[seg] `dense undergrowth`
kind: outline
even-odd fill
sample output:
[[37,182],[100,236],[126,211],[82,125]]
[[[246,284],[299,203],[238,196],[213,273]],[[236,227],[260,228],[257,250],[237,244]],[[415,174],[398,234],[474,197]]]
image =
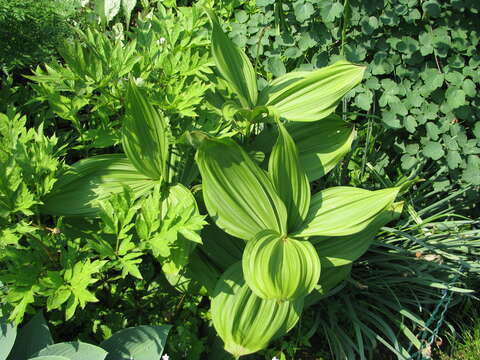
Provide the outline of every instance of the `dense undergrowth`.
[[[36,2],[0,2],[0,43],[9,43],[1,64],[4,71],[0,93],[0,301],[2,312],[22,327],[36,314],[43,311],[55,342],[78,340],[98,344],[119,330],[138,325],[172,325],[165,350],[172,359],[231,359],[213,328],[209,285],[229,266],[242,258],[244,243],[211,225],[217,221],[205,196],[206,169],[195,167],[195,146],[204,139],[195,134],[235,139],[258,166],[269,167],[268,160],[278,134],[276,125],[246,120],[272,115],[262,109],[252,115],[238,110],[236,89],[232,90],[211,51],[212,26],[202,7],[212,7],[232,41],[245,50],[253,66],[259,92],[268,82],[292,71],[313,71],[343,59],[367,65],[363,81],[345,96],[334,113],[355,129],[355,140],[345,128],[340,151],[332,141],[333,156],[322,162],[322,173],[311,182],[312,195],[327,187],[350,185],[370,190],[401,187],[402,215],[383,226],[360,259],[321,272],[330,278],[306,298],[302,318],[286,336],[273,340],[267,349],[244,358],[329,359],[410,358],[475,359],[478,354],[478,319],[475,292],[478,283],[480,245],[479,200],[480,171],[479,72],[480,68],[478,4],[473,1],[326,1],[236,1],[212,2],[139,1],[127,17],[124,11],[98,18],[93,4],[70,3],[59,9],[56,1]],[[124,137],[126,124],[140,112],[132,103],[136,88],[160,114],[169,134],[158,139],[157,151],[166,146],[168,156],[161,174],[169,174],[163,184],[152,189],[148,180],[155,177],[155,162],[145,165],[147,176],[137,179],[137,164],[149,158],[148,147],[134,159]],[[96,173],[93,165],[79,181],[68,167],[78,161],[100,155],[109,169],[127,169],[130,173],[121,175],[130,188],[111,182],[99,193],[89,189],[110,173]],[[460,324],[472,316],[472,331]],[[29,46],[13,46],[12,38]],[[205,263],[213,264],[211,273],[205,272]],[[162,192],[178,195],[164,198]]]

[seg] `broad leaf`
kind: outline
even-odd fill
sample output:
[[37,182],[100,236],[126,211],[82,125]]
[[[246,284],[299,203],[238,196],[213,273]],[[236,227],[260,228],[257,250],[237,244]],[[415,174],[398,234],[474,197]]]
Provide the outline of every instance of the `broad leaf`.
[[95,205],[96,200],[108,198],[111,194],[120,193],[124,190],[124,186],[129,186],[137,196],[147,193],[154,186],[154,181],[139,172],[124,155],[116,154],[112,155],[102,155],[84,159],[76,163],[64,174],[59,179],[55,184],[52,191],[44,200],[44,206],[40,209],[44,213],[61,216],[93,216],[97,214],[99,209]]
[[256,352],[266,347],[271,340],[288,332],[297,322],[303,307],[303,298],[294,302],[278,302],[274,300],[261,299],[253,293],[243,279],[241,264],[237,263],[229,268],[218,281],[211,304],[211,311],[214,327],[225,344],[225,349],[236,357]]
[[53,344],[53,340],[45,319],[42,312],[39,312],[25,325],[19,331],[13,348],[7,360],[27,359],[34,355],[47,346]]
[[202,228],[202,238],[203,244],[200,250],[207,255],[212,263],[213,264],[223,271],[235,263],[241,260],[244,248],[245,248],[245,242],[226,233],[213,224]]
[[318,122],[308,123],[291,123],[286,127],[298,148],[300,161],[307,174],[309,181],[313,181],[318,179],[326,174],[335,167],[340,160],[350,151],[355,135],[354,128],[335,115],[332,115]]
[[310,239],[316,248],[322,263],[322,269],[329,267],[336,267],[349,264],[356,260],[367,251],[381,227],[400,216],[403,207],[403,203],[395,203],[393,206],[379,213],[371,223],[363,230],[357,233],[351,235],[335,237],[314,237]]
[[7,317],[5,316],[2,317],[0,311],[0,360],[6,360],[14,344],[16,337],[17,333],[17,329],[15,325],[7,320]]
[[256,238],[247,243],[242,259],[242,266],[246,282],[255,294],[262,298],[283,301],[289,301],[302,298],[312,291],[320,276],[320,260],[312,244],[307,241],[301,241],[279,235],[271,231],[265,231],[258,234]]
[[101,348],[87,343],[79,342],[63,342],[65,343],[60,343],[49,346],[41,350],[38,354],[39,357],[46,356],[56,356],[65,357],[71,360],[83,360],[87,359],[92,360],[103,360],[107,357],[107,352]]
[[127,156],[135,167],[142,173],[152,179],[167,178],[167,164],[169,141],[168,126],[163,116],[150,104],[146,94],[131,81],[128,87],[126,102],[127,109],[123,124],[122,135],[123,148]]
[[170,325],[158,326],[146,326],[144,325],[120,330],[99,345],[108,352],[107,360],[128,360],[132,359],[139,360],[155,360],[159,359],[163,353],[168,334],[171,327]]
[[400,188],[389,188],[375,191],[371,191],[352,187],[344,187],[340,186],[330,188],[315,194],[312,198],[311,204],[307,218],[304,224],[298,232],[294,236],[302,237],[321,236],[341,236],[350,235],[361,231],[374,221],[379,214],[392,205],[398,193]]
[[244,51],[237,47],[223,31],[215,14],[211,11],[206,11],[212,23],[212,50],[214,59],[217,67],[220,73],[229,84],[238,96],[243,107],[253,109],[257,102],[258,91],[255,72],[249,60]]
[[95,10],[102,20],[106,23],[110,22],[117,14],[120,10],[121,0],[95,0]]
[[286,207],[288,215],[288,231],[294,230],[300,226],[307,215],[310,203],[310,187],[307,176],[300,162],[296,145],[292,138],[283,125],[279,122],[279,133],[277,141],[272,150],[269,161],[269,172],[276,190]]
[[258,104],[273,107],[277,110],[282,118],[291,121],[311,122],[324,118],[333,112],[341,99],[346,93],[359,84],[362,79],[366,67],[353,64],[346,61],[340,61],[332,65],[310,72],[289,73],[275,80],[261,92],[259,99]]
[[128,30],[129,25],[132,11],[133,11],[137,2],[137,0],[122,0],[122,10],[124,15],[126,19],[127,29]]
[[208,212],[217,225],[226,232],[236,237],[246,240],[252,239],[258,232],[268,229],[274,230],[282,234],[286,234],[287,216],[285,206],[275,191],[272,183],[265,172],[254,163],[243,149],[231,139],[217,139],[205,138],[197,152],[196,159],[202,178],[202,186],[204,199]]
[[63,356],[53,355],[47,355],[45,356],[41,356],[28,359],[31,360],[72,360],[68,358]]

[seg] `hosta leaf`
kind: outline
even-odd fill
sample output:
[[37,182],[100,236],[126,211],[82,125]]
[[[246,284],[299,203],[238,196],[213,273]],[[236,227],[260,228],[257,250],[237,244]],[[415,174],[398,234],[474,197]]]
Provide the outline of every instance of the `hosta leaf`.
[[48,346],[40,351],[40,352],[36,355],[40,357],[45,356],[56,356],[65,357],[71,360],[83,360],[87,359],[92,360],[103,360],[107,357],[107,352],[101,348],[87,343],[79,342],[65,342]]
[[212,318],[215,329],[225,344],[225,349],[236,357],[256,352],[266,347],[271,340],[288,332],[297,322],[303,306],[303,298],[294,302],[280,302],[259,298],[252,292],[243,279],[241,264],[237,263],[229,268],[218,281],[213,297],[211,307]]
[[265,231],[258,234],[256,238],[247,243],[242,259],[242,264],[245,280],[254,293],[261,298],[278,300],[282,301],[302,298],[312,291],[320,276],[320,261],[313,245],[307,241],[301,241],[279,235],[271,231]]
[[70,360],[69,358],[62,356],[52,355],[49,355],[45,356],[41,356],[28,359],[30,360]]
[[211,11],[206,11],[212,23],[212,49],[214,60],[219,71],[235,92],[239,96],[242,106],[248,108],[252,108],[256,105],[257,101],[258,92],[255,72],[249,60],[244,51],[237,47],[223,31],[215,14]]
[[351,235],[335,237],[312,237],[310,239],[316,248],[322,263],[322,270],[328,267],[335,267],[350,264],[366,252],[377,234],[381,227],[385,225],[389,222],[399,217],[402,211],[403,203],[395,203],[393,206],[379,213],[373,221],[363,230],[357,233]]
[[154,181],[139,172],[124,155],[116,154],[112,155],[101,155],[81,160],[73,165],[55,184],[52,191],[44,200],[44,206],[40,209],[44,213],[61,216],[93,216],[98,213],[98,209],[95,204],[95,200],[104,199],[115,193],[119,193],[123,192],[124,186],[129,186],[137,196],[149,191],[154,186]]
[[339,117],[335,115],[331,115],[321,121],[312,123],[290,123],[287,128],[292,137],[294,142],[298,148],[300,161],[307,174],[309,181],[313,181],[318,179],[334,168],[337,164],[350,150],[355,136],[355,132],[352,126],[345,122]]
[[122,141],[124,150],[127,156],[135,167],[143,174],[153,179],[166,178],[166,169],[169,143],[168,128],[166,121],[160,113],[150,104],[146,95],[131,81],[128,87],[126,102],[127,109],[123,124],[122,135]]
[[330,188],[319,192],[312,197],[311,204],[308,215],[303,226],[294,236],[302,237],[321,236],[342,236],[354,234],[366,228],[379,214],[392,205],[398,193],[400,188],[389,188],[375,191],[371,191],[352,187],[346,187],[340,186]]
[[102,348],[108,351],[108,360],[128,360],[132,359],[139,360],[148,360],[159,359],[163,353],[168,334],[171,327],[170,325],[158,326],[142,326],[128,328],[118,331],[109,338],[100,344]]
[[197,152],[196,159],[202,178],[202,186],[205,203],[208,211],[217,226],[233,236],[246,240],[250,240],[259,232],[266,229],[274,230],[282,234],[286,233],[287,216],[285,206],[275,191],[272,183],[265,172],[254,163],[243,149],[231,139],[217,139],[205,138]]
[[301,121],[306,122],[319,120],[326,117],[333,112],[341,99],[347,92],[360,83],[366,67],[353,64],[346,61],[339,61],[339,62],[312,72],[289,73],[273,81],[271,85],[262,90],[259,99],[259,105],[266,105],[275,108],[279,113],[281,117],[290,121]]
[[292,138],[283,125],[279,122],[279,133],[277,141],[272,150],[269,161],[269,172],[276,190],[286,206],[288,215],[288,230],[294,230],[301,225],[308,212],[310,201],[310,187],[307,176],[300,162],[297,148]]
[[24,326],[18,331],[18,335],[13,348],[7,360],[28,359],[42,349],[49,345],[53,344],[53,340],[47,324],[42,312],[39,312]]
[[0,311],[0,360],[6,360],[9,353],[14,345],[15,340],[17,335],[17,330],[16,326],[12,323],[8,321],[6,316],[2,316]]

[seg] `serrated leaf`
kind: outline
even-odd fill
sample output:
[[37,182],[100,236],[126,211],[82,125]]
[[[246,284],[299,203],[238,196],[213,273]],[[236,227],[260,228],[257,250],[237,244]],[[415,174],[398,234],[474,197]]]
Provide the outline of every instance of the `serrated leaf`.
[[269,173],[276,191],[279,195],[286,207],[287,211],[287,230],[293,230],[302,224],[308,211],[310,203],[310,185],[306,174],[300,162],[297,148],[295,143],[283,124],[278,123],[279,133],[277,140],[272,150],[269,161]]
[[146,193],[154,186],[154,181],[139,172],[130,162],[125,156],[118,154],[101,155],[81,160],[73,165],[67,172],[63,174],[55,184],[50,194],[48,194],[44,201],[44,205],[39,209],[44,213],[61,216],[93,216],[97,214],[99,209],[95,203],[99,200],[108,198],[113,194],[117,194],[123,192],[124,186],[128,186],[138,196]]
[[256,76],[253,67],[245,53],[233,43],[228,36],[224,33],[216,16],[212,11],[206,10],[212,24],[212,51],[215,63],[220,73],[227,81],[239,98],[243,107],[253,109],[257,103],[258,92],[257,87]]
[[301,241],[281,235],[272,231],[259,232],[254,239],[248,242],[242,257],[242,267],[245,280],[252,291],[258,296],[265,299],[275,299],[279,301],[291,301],[304,297],[312,291],[320,276],[320,261],[313,245],[307,241]]
[[261,231],[267,229],[274,230],[282,234],[286,233],[287,215],[285,206],[277,194],[271,181],[263,170],[251,160],[246,152],[231,139],[215,139],[207,138],[202,143],[196,155],[196,160],[202,176],[202,187],[205,204],[210,215],[217,225],[226,232],[234,236],[248,241]]
[[162,356],[169,331],[171,327],[170,325],[158,326],[149,326],[144,325],[128,328],[118,331],[99,345],[108,352],[107,360],[128,360],[132,359],[139,360],[149,360],[158,359]]
[[107,352],[101,348],[87,343],[79,342],[65,342],[48,346],[40,351],[39,350],[38,357],[47,356],[56,356],[65,357],[70,360],[83,360],[87,359],[92,360],[102,360],[106,358]]
[[122,142],[125,153],[137,170],[146,176],[152,179],[157,180],[161,178],[167,179],[167,163],[169,144],[168,126],[164,118],[149,102],[146,94],[131,81],[128,86],[126,102],[126,115],[123,121],[122,136]]
[[392,205],[400,189],[398,188],[388,188],[375,191],[371,191],[358,188],[338,186],[321,191],[312,197],[309,213],[302,227],[292,236],[301,237],[322,236],[342,236],[354,234],[366,228],[379,214]]
[[42,312],[39,312],[24,326],[19,331],[12,350],[7,360],[27,359],[34,355],[47,346],[53,344],[53,340],[47,324]]
[[306,122],[319,120],[326,117],[333,112],[341,99],[346,93],[360,83],[363,77],[365,67],[353,64],[346,61],[340,61],[332,65],[310,72],[289,73],[275,80],[260,93],[259,104],[274,107],[281,117],[290,121],[301,121]]
[[284,302],[280,303],[274,300],[261,299],[253,293],[243,279],[241,264],[236,262],[221,277],[216,285],[212,299],[211,308],[212,319],[215,329],[225,344],[225,350],[237,357],[256,352],[266,347],[271,340],[288,332],[297,322],[303,307],[303,298],[294,302]]
[[438,160],[444,156],[444,152],[443,148],[441,144],[437,142],[433,142],[429,141],[424,147],[422,152],[425,156],[430,158],[434,160]]

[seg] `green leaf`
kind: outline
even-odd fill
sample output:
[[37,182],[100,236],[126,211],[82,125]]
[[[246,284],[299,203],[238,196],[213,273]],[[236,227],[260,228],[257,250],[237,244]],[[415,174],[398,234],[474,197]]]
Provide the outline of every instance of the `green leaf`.
[[252,291],[258,296],[265,299],[275,299],[279,301],[291,301],[304,297],[313,290],[320,277],[320,261],[313,245],[307,241],[301,241],[281,235],[272,231],[265,231],[257,234],[256,238],[248,242],[242,257],[242,266],[245,280]]
[[211,10],[206,10],[212,24],[212,50],[215,63],[220,73],[227,81],[239,98],[243,107],[252,109],[256,106],[258,93],[257,87],[256,76],[253,68],[246,54],[232,42],[228,36],[224,33],[216,16]]
[[38,354],[39,357],[46,356],[56,356],[65,357],[70,360],[102,360],[106,358],[107,352],[101,348],[93,345],[81,342],[63,342],[65,343],[60,343],[49,346],[41,350]]
[[236,237],[246,240],[252,239],[258,232],[268,229],[274,230],[282,234],[286,234],[287,214],[285,206],[277,194],[271,181],[263,170],[251,160],[246,152],[231,139],[218,139],[206,138],[201,145],[196,155],[196,159],[203,180],[202,187],[205,204],[210,215],[217,225],[226,232]]
[[457,108],[465,104],[466,99],[465,98],[465,92],[460,89],[456,89],[450,92],[447,92],[447,104],[453,109]]
[[352,126],[345,122],[340,117],[332,115],[319,122],[309,123],[290,123],[287,128],[292,137],[294,142],[298,148],[301,165],[306,171],[309,181],[313,181],[318,179],[326,174],[335,167],[340,160],[350,151],[352,143],[355,137],[355,132]]
[[23,326],[19,331],[13,348],[7,360],[27,359],[34,355],[47,346],[53,344],[53,340],[47,324],[42,312],[38,312],[25,326]]
[[313,237],[309,239],[314,245],[319,255],[322,266],[322,270],[331,267],[336,267],[346,265],[351,263],[357,259],[367,251],[381,227],[400,216],[403,207],[403,203],[395,203],[392,207],[385,210],[378,214],[372,222],[363,230],[357,233],[351,235],[335,237]]
[[278,112],[282,118],[291,121],[301,121],[306,122],[319,120],[326,117],[333,112],[341,99],[346,93],[359,84],[362,79],[365,70],[364,66],[355,65],[346,61],[339,61],[339,62],[312,72],[297,72],[289,73],[275,80],[268,86],[262,90],[259,100],[259,104],[274,107]]
[[379,214],[392,205],[395,198],[401,188],[388,188],[375,191],[371,191],[358,188],[338,186],[321,191],[312,197],[309,213],[302,228],[296,232],[293,236],[303,237],[320,236],[343,236],[353,234],[366,228]]
[[168,179],[167,172],[167,164],[169,141],[168,126],[163,116],[150,104],[146,95],[131,81],[128,87],[126,102],[126,115],[123,121],[122,136],[122,142],[125,153],[136,169],[149,178],[156,180],[161,178]]
[[4,317],[0,317],[0,360],[6,360],[14,344],[17,334],[17,328],[11,322],[7,321],[7,316],[2,316]]
[[287,211],[287,230],[293,230],[300,226],[307,215],[310,203],[310,187],[307,176],[300,162],[297,148],[295,142],[285,128],[283,124],[278,123],[279,133],[277,141],[272,150],[269,161],[269,172],[276,190],[286,207]]
[[315,12],[313,5],[310,3],[296,2],[293,7],[296,19],[300,22],[303,22],[309,19]]
[[63,174],[55,184],[51,192],[45,199],[41,211],[44,213],[61,216],[93,216],[97,214],[99,209],[95,203],[99,200],[108,198],[113,194],[117,194],[124,191],[124,186],[128,186],[138,196],[146,193],[154,186],[154,181],[140,173],[123,155],[117,154],[111,155],[101,155],[81,160],[73,165],[67,172]]
[[129,26],[131,15],[131,14],[136,5],[137,1],[138,0],[122,0],[122,4],[121,2],[123,13],[126,19],[127,29],[127,31]]
[[31,360],[72,360],[63,356],[52,355],[48,355],[46,356],[41,356],[28,359]]
[[229,268],[218,281],[212,298],[211,307],[212,321],[217,332],[225,344],[225,350],[237,357],[256,352],[267,347],[268,343],[273,339],[287,333],[297,322],[303,307],[303,298],[294,302],[278,302],[274,300],[268,300],[257,297],[250,289],[243,279],[241,264],[237,263]]
[[434,160],[438,160],[444,156],[444,151],[441,144],[437,142],[435,142],[429,141],[425,146],[422,151],[425,156],[430,158]]
[[95,10],[98,15],[99,15],[103,22],[107,23],[111,21],[117,14],[120,10],[121,0],[95,0]]
[[141,326],[128,328],[118,331],[99,345],[108,352],[107,360],[128,360],[132,359],[139,360],[149,360],[158,359],[162,356],[169,331],[171,327],[170,325],[158,326]]

